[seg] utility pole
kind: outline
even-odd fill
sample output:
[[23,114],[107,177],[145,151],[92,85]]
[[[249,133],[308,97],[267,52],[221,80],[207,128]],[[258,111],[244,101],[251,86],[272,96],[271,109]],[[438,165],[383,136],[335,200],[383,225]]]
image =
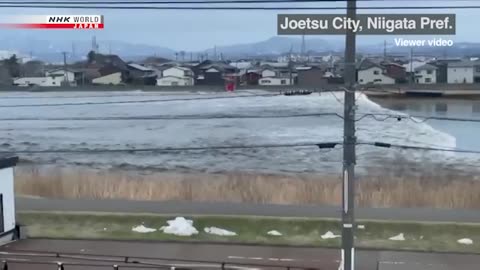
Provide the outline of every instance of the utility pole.
[[413,68],[413,46],[410,50],[410,80],[409,80],[411,85],[412,83],[413,85],[414,80],[414,76],[415,74]]
[[[356,33],[349,29],[346,33],[345,60],[345,71],[344,76],[346,89],[344,95],[344,141],[343,164],[343,195],[342,224],[342,248],[341,252],[342,258],[342,264],[340,269],[345,270],[355,270],[354,253],[354,239],[355,221],[354,217],[355,195],[355,167],[356,159],[355,112],[356,107],[355,103],[356,99],[355,95],[356,67],[355,63],[356,59]],[[356,20],[356,0],[347,1],[347,18],[350,20]]]
[[64,64],[64,83],[67,87],[69,84],[67,72],[67,64],[66,59],[67,59],[66,55],[67,57],[67,52],[62,52],[63,56]]
[[387,42],[388,41],[384,40],[384,60],[386,63],[387,59]]
[[292,68],[293,65],[292,58],[293,45],[292,44],[289,52],[288,60],[289,76],[289,85],[293,85],[293,81]]

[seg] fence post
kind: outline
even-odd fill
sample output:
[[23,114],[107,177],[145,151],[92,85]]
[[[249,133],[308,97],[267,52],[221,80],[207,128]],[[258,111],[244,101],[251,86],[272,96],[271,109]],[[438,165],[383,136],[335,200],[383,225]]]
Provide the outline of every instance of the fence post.
[[224,270],[225,270],[225,262],[222,262],[221,269]]
[[58,268],[56,269],[60,270],[64,270],[64,266],[62,262],[57,262]]
[[6,260],[5,261],[4,259],[3,264],[2,270],[8,270],[8,264]]

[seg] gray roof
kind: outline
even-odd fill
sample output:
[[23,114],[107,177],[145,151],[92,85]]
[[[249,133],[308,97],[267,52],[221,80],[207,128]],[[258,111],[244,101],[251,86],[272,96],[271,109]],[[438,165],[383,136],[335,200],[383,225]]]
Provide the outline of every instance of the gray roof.
[[434,70],[439,69],[435,66],[430,64],[425,64],[423,65],[416,68],[415,67],[415,71],[428,70]]
[[143,66],[139,64],[133,63],[129,63],[128,66],[141,71],[153,71],[153,70],[147,67]]
[[468,60],[466,61],[454,62],[448,63],[448,67],[450,68],[463,67],[473,67],[479,65],[480,65],[480,61],[468,61]]
[[358,66],[358,70],[365,70],[369,69],[373,67],[378,67],[382,69],[385,68],[379,64],[378,64],[366,59],[365,59],[359,63]]

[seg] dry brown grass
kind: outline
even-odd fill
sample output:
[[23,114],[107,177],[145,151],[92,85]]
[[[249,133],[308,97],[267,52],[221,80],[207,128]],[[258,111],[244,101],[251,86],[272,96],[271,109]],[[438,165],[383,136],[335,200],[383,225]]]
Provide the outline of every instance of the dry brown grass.
[[[139,200],[159,200],[216,201],[286,204],[309,204],[338,205],[341,200],[341,178],[329,176],[301,175],[296,176],[246,173],[213,174],[199,173],[193,174],[171,173],[157,173],[146,175],[129,171],[90,171],[83,169],[69,169],[26,167],[18,167],[15,176],[17,194],[56,198],[132,199]],[[412,177],[406,178],[388,176],[383,178],[366,178],[358,181],[357,198],[359,205],[369,207],[420,207],[480,209],[480,182],[465,176],[454,179],[447,177]]]

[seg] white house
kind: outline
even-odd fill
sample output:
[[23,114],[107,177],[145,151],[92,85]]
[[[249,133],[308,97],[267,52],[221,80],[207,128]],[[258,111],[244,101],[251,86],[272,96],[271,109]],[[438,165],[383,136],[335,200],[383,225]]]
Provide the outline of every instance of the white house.
[[474,82],[474,74],[476,70],[475,62],[469,61],[462,61],[458,62],[453,62],[448,64],[447,73],[447,82],[450,84],[463,84],[465,83],[470,84]]
[[68,81],[70,84],[74,84],[75,82],[75,72],[69,70],[57,69],[55,70],[47,71],[45,75],[47,77],[61,77],[63,81],[64,80]]
[[18,161],[18,157],[12,157],[8,158],[0,158],[0,182],[1,180],[0,189],[0,245],[8,242],[18,237],[19,233],[18,228],[16,225],[15,212],[14,183],[14,168]]
[[59,76],[53,77],[23,77],[15,79],[13,82],[14,85],[22,87],[35,86],[48,87],[52,87],[61,86],[64,81],[64,78]]
[[421,84],[432,84],[436,83],[437,71],[438,67],[429,64],[425,64],[421,66],[420,66],[415,69],[415,79],[416,83]]
[[163,70],[160,77],[157,80],[157,85],[162,86],[190,86],[194,85],[194,78],[193,72],[190,68],[174,66]]
[[118,85],[122,83],[122,74],[121,72],[117,72],[115,73],[110,74],[100,77],[96,78],[92,80],[92,84],[103,85]]
[[291,79],[287,78],[269,77],[265,78],[263,78],[259,79],[259,85],[292,85],[290,84],[290,80]]
[[276,69],[269,67],[265,68],[261,71],[261,77],[258,81],[259,85],[293,85],[295,81],[295,77],[297,76],[297,73],[292,71],[292,77],[290,80],[290,72],[288,69],[282,68]]
[[372,64],[364,67],[358,70],[358,83],[363,85],[368,84],[395,84],[395,79],[385,74],[385,70],[382,66],[378,65],[372,63]]

